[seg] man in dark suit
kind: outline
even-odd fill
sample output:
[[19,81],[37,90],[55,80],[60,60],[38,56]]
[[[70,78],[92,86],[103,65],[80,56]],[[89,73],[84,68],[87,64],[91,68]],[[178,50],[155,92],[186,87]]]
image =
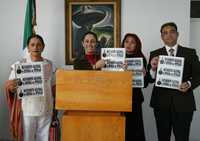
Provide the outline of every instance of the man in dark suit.
[[171,131],[174,133],[176,141],[189,141],[189,137],[190,127],[193,116],[193,112],[196,108],[193,93],[193,89],[197,87],[200,83],[200,63],[197,55],[194,49],[187,48],[177,44],[178,34],[176,23],[170,22],[162,25],[160,30],[162,39],[165,45],[163,47],[151,52],[150,57],[148,69],[151,77],[149,82],[154,82],[156,78],[156,72],[158,63],[158,59],[159,55],[168,55],[180,57],[184,57],[184,64],[182,84],[180,86],[178,90],[174,89],[165,88],[159,87],[154,86],[152,93],[151,99],[150,106],[154,108],[154,114],[156,122],[158,137],[158,141],[170,141]]

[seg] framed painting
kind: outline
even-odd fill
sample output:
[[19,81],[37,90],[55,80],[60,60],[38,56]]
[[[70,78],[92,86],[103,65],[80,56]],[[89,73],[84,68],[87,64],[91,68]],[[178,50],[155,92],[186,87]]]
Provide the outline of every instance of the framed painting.
[[82,46],[82,40],[81,42],[82,37],[86,32],[91,31],[97,34],[98,40],[96,49],[99,54],[101,49],[102,48],[119,47],[120,45],[121,37],[120,39],[121,31],[121,0],[66,0],[65,3],[66,27],[66,53],[65,57],[66,61],[66,64],[73,64],[73,60],[77,57],[81,56],[84,52],[84,50]]

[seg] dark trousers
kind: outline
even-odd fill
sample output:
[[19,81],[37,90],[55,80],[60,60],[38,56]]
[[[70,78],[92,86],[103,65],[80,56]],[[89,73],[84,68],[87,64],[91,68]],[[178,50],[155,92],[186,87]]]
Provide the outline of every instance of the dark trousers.
[[193,112],[175,112],[173,109],[169,111],[164,111],[154,110],[154,114],[156,122],[158,138],[158,141],[170,141],[171,133],[171,131],[173,131],[175,138],[176,141],[189,141],[189,139],[190,127],[193,115]]
[[126,141],[145,141],[144,128],[143,121],[142,110],[141,103],[137,104],[134,104],[133,108],[133,112],[125,113],[126,117],[126,122],[125,135]]

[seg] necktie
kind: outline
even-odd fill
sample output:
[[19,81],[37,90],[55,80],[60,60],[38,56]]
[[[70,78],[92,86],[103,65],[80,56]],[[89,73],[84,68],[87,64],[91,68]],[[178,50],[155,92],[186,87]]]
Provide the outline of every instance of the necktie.
[[174,56],[174,49],[172,48],[170,49],[169,50],[170,56]]

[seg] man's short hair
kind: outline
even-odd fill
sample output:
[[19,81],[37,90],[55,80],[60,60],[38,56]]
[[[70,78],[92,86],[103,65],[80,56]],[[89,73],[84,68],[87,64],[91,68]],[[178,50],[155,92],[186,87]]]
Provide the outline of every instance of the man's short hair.
[[168,23],[164,23],[161,27],[160,32],[162,33],[163,28],[167,26],[171,26],[175,28],[176,32],[178,30],[177,27],[177,25],[173,22],[166,22]]

